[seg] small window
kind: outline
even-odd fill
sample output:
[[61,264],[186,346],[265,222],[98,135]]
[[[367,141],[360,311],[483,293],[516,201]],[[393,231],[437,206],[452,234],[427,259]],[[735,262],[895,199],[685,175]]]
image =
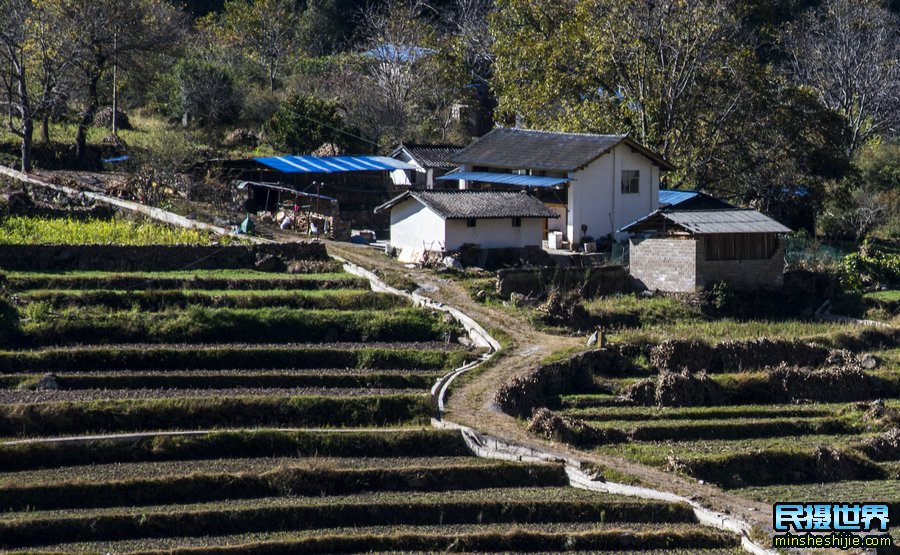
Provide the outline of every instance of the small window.
[[512,227],[516,228],[521,227],[521,217],[513,217],[512,220]]
[[623,170],[621,180],[621,190],[622,194],[635,194],[639,193],[640,172],[637,170]]
[[466,221],[466,226],[470,228],[476,227],[476,219],[474,218],[468,218]]

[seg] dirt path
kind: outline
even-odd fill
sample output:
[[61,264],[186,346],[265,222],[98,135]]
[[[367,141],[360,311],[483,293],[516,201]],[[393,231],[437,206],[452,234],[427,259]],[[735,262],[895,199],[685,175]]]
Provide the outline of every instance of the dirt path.
[[529,323],[505,311],[476,302],[460,284],[419,269],[409,269],[374,249],[341,243],[326,242],[330,252],[373,271],[388,282],[405,278],[411,279],[424,289],[423,293],[435,300],[454,306],[472,317],[490,332],[500,330],[512,339],[495,362],[484,371],[475,370],[474,377],[458,381],[448,402],[445,419],[522,445],[549,450],[590,461],[636,477],[646,486],[691,498],[714,510],[733,515],[765,530],[771,527],[771,507],[766,504],[745,499],[711,486],[615,457],[598,455],[541,439],[527,432],[522,423],[501,412],[492,399],[499,386],[515,376],[527,373],[551,353],[583,346],[585,338],[550,335],[534,329]]

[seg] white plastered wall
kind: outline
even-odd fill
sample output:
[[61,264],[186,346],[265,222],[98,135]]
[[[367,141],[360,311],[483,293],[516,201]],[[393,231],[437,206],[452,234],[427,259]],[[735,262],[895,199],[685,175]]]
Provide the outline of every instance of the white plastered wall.
[[390,242],[391,246],[401,249],[405,248],[431,250],[443,250],[445,246],[446,231],[445,222],[441,217],[415,199],[410,198],[398,204],[391,209],[391,233]]
[[521,218],[521,227],[512,227],[512,218],[500,218],[496,219],[477,219],[475,227],[467,227],[466,220],[446,220],[446,242],[447,250],[455,250],[467,243],[477,245],[483,248],[519,248],[529,246],[540,246],[543,236],[544,218]]
[[[568,192],[568,218],[566,234],[569,240],[577,242],[583,235],[581,228],[582,224],[587,224],[586,234],[595,238],[603,237],[657,209],[658,205],[659,169],[647,158],[631,149],[627,144],[621,144],[610,152],[602,156],[583,169],[569,174],[571,181]],[[638,170],[640,174],[639,194],[621,194],[621,173],[627,170]]]

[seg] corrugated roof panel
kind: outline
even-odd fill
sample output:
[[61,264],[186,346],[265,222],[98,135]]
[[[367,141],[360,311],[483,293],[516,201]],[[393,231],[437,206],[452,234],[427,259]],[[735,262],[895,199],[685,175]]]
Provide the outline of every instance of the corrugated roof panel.
[[673,206],[699,196],[700,193],[693,191],[686,191],[663,189],[659,189],[658,196],[659,204],[664,205]]
[[272,157],[257,157],[253,160],[284,173],[329,173],[353,171],[391,171],[397,169],[412,170],[413,166],[392,158],[381,156],[294,156],[287,155]]
[[790,229],[771,218],[755,210],[733,208],[735,209],[703,210],[659,210],[649,215],[623,227],[620,231],[641,231],[654,230],[659,231],[667,227],[666,222],[694,234],[739,233],[789,233]]
[[547,187],[563,184],[569,181],[567,178],[534,176],[504,173],[476,172],[457,172],[438,177],[436,181],[459,180],[463,180],[502,184],[526,186]]

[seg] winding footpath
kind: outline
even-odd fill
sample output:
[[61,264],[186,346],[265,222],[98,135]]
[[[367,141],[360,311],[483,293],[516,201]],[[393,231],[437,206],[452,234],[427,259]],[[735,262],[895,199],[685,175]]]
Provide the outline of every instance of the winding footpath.
[[510,339],[484,368],[474,368],[457,382],[443,412],[440,426],[469,428],[481,437],[465,436],[471,447],[484,456],[508,454],[509,458],[559,459],[578,465],[577,461],[589,462],[636,477],[642,487],[578,483],[578,473],[569,472],[574,485],[629,495],[660,499],[684,498],[692,504],[703,522],[741,534],[744,548],[753,553],[774,553],[763,546],[764,540],[753,542],[746,533],[747,525],[770,532],[772,515],[770,505],[736,496],[712,486],[619,458],[582,451],[529,434],[522,422],[502,412],[494,400],[494,393],[502,384],[533,369],[551,354],[566,350],[573,351],[584,347],[584,338],[550,335],[534,329],[529,323],[507,312],[476,302],[461,284],[415,268],[407,268],[380,252],[370,248],[346,243],[325,242],[330,254],[369,271],[386,283],[407,279],[413,280],[428,297],[440,304],[453,307],[472,318],[491,334],[497,332]]

